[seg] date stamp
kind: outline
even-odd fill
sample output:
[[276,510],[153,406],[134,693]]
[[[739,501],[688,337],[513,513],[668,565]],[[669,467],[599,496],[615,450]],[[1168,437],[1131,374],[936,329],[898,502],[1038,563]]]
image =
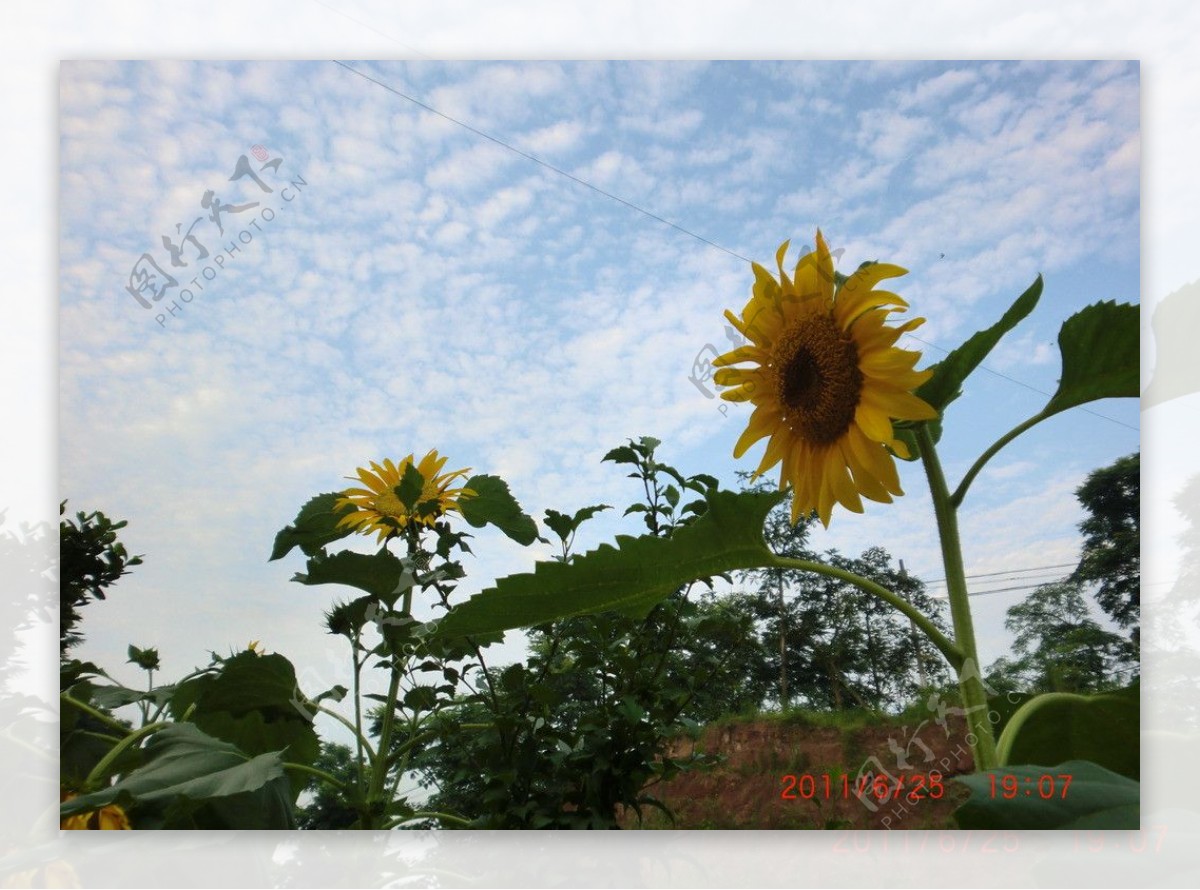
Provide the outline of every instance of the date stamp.
[[938,799],[945,795],[942,773],[934,771],[927,773],[913,772],[901,773],[893,777],[881,774],[861,775],[852,781],[848,774],[835,775],[827,774],[787,774],[781,777],[782,787],[780,797],[784,800],[794,800],[868,798],[881,802],[894,801],[902,799],[915,802],[925,798]]

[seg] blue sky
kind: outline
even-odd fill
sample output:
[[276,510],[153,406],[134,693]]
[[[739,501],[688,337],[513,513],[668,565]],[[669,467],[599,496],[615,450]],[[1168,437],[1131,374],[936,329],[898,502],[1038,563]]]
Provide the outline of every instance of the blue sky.
[[[273,537],[311,494],[340,488],[357,465],[438,447],[457,466],[503,475],[529,513],[632,502],[634,485],[600,457],[630,436],[662,438],[662,457],[689,473],[710,472],[733,486],[735,471],[757,465],[730,453],[749,411],[711,399],[688,378],[706,343],[727,349],[722,310],[742,307],[752,279],[746,257],[770,265],[778,243],[790,238],[798,251],[820,226],[846,270],[874,258],[910,269],[894,286],[928,322],[904,343],[931,362],[997,317],[1041,271],[1046,292],[1035,314],[995,351],[949,416],[941,459],[953,481],[994,438],[1039,409],[1058,380],[1057,329],[1067,316],[1095,300],[1139,301],[1139,69],[1136,62],[914,63],[421,63],[68,62],[60,68],[60,491],[74,509],[100,509],[131,523],[122,538],[147,560],[88,616],[85,656],[117,666],[128,643],[161,648],[169,676],[255,638],[296,660],[306,687],[337,682],[344,655],[319,624],[334,592],[288,583],[302,560],[266,563]],[[968,574],[1068,563],[1079,554],[1077,487],[1089,471],[1139,448],[1138,406],[1130,400],[1101,403],[1045,423],[1002,453],[974,486],[962,518]],[[856,516],[841,509],[811,543],[852,553],[881,543],[923,579],[943,577],[921,468],[902,467],[906,497]],[[551,554],[481,532],[463,593]],[[975,608],[985,663],[1007,652],[1002,617],[1021,592],[979,597]],[[144,253],[178,283],[145,309],[126,289]],[[609,514],[579,537],[585,547],[637,526]],[[243,154],[262,183],[232,176]],[[169,235],[187,266],[173,266],[161,236]]]
[[[327,642],[315,629],[324,601],[283,580],[298,566],[264,566],[269,538],[310,492],[327,488],[374,449],[394,446],[381,427],[312,446],[314,434],[292,442],[271,415],[306,411],[326,426],[337,412],[298,383],[287,389],[265,352],[292,345],[291,373],[304,374],[304,355],[316,353],[314,312],[279,312],[259,326],[253,298],[280,293],[279,282],[303,263],[329,262],[332,281],[345,276],[374,245],[414,239],[415,226],[396,225],[345,246],[333,220],[370,219],[365,186],[351,193],[337,175],[347,176],[347,159],[321,182],[316,169],[300,171],[313,185],[292,225],[309,227],[306,241],[277,238],[277,228],[223,276],[207,319],[172,329],[170,346],[159,345],[123,288],[132,261],[191,213],[204,190],[224,188],[229,163],[256,142],[276,147],[285,130],[297,141],[325,139],[301,122],[283,125],[283,109],[295,117],[316,107],[301,83],[284,78],[283,94],[256,99],[267,113],[244,125],[228,109],[253,100],[246,81],[229,87],[229,79],[205,69],[205,77],[173,83],[169,96],[150,104],[142,93],[119,94],[109,104],[59,101],[63,59],[316,58],[1107,58],[1141,60],[1143,382],[1163,383],[1184,396],[1144,405],[1143,591],[1146,592],[1143,833],[1124,851],[1125,838],[1105,837],[1102,855],[1082,855],[1067,837],[1015,836],[1016,855],[1005,856],[1004,873],[1017,886],[1077,881],[1091,870],[1110,879],[1117,865],[1135,868],[1138,875],[1190,875],[1199,786],[1175,767],[1195,743],[1177,705],[1195,700],[1193,637],[1181,642],[1176,633],[1195,626],[1194,596],[1185,574],[1200,542],[1176,508],[1176,496],[1199,469],[1196,450],[1199,372],[1189,333],[1196,321],[1165,311],[1200,299],[1194,232],[1200,222],[1200,181],[1194,173],[1200,118],[1195,115],[1200,60],[1193,49],[1199,19],[1196,4],[1167,0],[1141,5],[1135,14],[1120,0],[1051,5],[1036,0],[976,4],[858,0],[830,6],[747,0],[697,0],[682,16],[677,3],[658,0],[575,5],[554,0],[480,4],[468,0],[390,4],[381,0],[176,4],[152,17],[123,2],[56,0],[7,9],[0,40],[0,103],[9,136],[0,147],[7,172],[0,266],[9,294],[0,326],[0,371],[7,382],[5,461],[0,465],[0,532],[23,539],[35,563],[50,564],[58,498],[67,495],[131,519],[130,542],[149,558],[91,621],[99,658],[122,662],[127,637],[142,636],[147,608],[164,616],[160,643],[170,654],[173,670],[205,658],[204,648],[242,644],[239,621],[277,637],[272,646],[297,658],[312,652],[317,675]],[[946,883],[946,854],[956,861],[979,857],[974,875],[995,871],[996,854],[967,837],[940,857],[920,844],[901,850],[894,835],[855,838],[853,858],[845,843],[818,837],[678,838],[651,846],[611,837],[520,843],[477,836],[393,837],[369,852],[350,838],[226,838],[200,855],[157,837],[139,846],[136,868],[155,886],[184,862],[187,874],[231,884],[294,882],[297,867],[330,881],[377,884],[432,874],[476,882],[536,885],[570,873],[575,883],[613,883],[613,874],[627,874],[630,883],[684,882],[720,887],[775,883],[782,872],[799,883],[870,886],[884,869],[912,883]],[[966,304],[985,321],[1026,284],[1029,272],[1002,284],[1005,263],[980,263],[983,287],[967,281],[964,267],[950,276],[939,245],[995,224],[1008,209],[996,196],[1004,192],[993,182],[992,199],[977,202],[962,189],[954,206],[946,199],[956,189],[923,184],[928,216],[911,215],[913,202],[895,204],[877,190],[845,202],[872,208],[873,221],[834,222],[828,202],[868,178],[835,176],[843,160],[829,155],[819,168],[778,158],[771,176],[749,180],[772,199],[738,213],[743,205],[684,207],[677,215],[658,185],[665,180],[656,169],[649,186],[622,188],[630,177],[618,177],[612,191],[750,258],[767,259],[783,237],[800,241],[819,223],[852,263],[876,253],[912,269],[900,290],[929,321],[921,336],[939,345],[954,344],[974,328],[970,317],[935,338],[951,304]],[[1034,516],[1074,510],[1068,476],[1100,462],[1083,452],[1111,446],[1113,455],[1126,452],[1121,426],[1070,427],[1066,417],[1023,440],[996,465],[1007,466],[1014,498],[1035,498]],[[980,147],[976,186],[997,170],[1028,182],[1046,180],[1053,198],[1023,215],[1033,223],[1008,220],[1006,232],[1024,238],[1053,213],[1085,212],[1102,194],[1068,186],[1097,163],[1046,163],[1054,158],[1044,137],[1038,165],[1020,142],[982,139],[1009,157],[1012,169]],[[1095,237],[1082,238],[1074,225],[1063,230],[1064,243],[1086,243],[1091,251],[1073,262],[1073,275],[1046,264],[1035,246],[1037,266],[1048,274],[1046,302],[1027,326],[1037,326],[1032,347],[1052,341],[1060,316],[1050,305],[1072,282],[1101,296],[1109,291],[1110,265],[1132,269],[1132,259],[1119,259],[1130,232],[1120,204]],[[979,572],[1005,550],[1009,562],[1059,561],[1042,555],[1044,541],[1073,546],[1075,516],[1026,529],[1031,513],[987,504],[975,489],[970,505],[978,544],[968,547],[968,562]],[[926,575],[936,563],[927,534],[928,508],[921,505],[919,477],[905,475],[909,496],[867,518],[836,514],[831,537],[846,531],[836,544],[856,550],[856,537],[882,541]],[[737,432],[722,430],[707,401],[695,419],[671,424],[624,414],[594,437],[595,456],[618,434],[655,430],[667,440],[670,458],[689,470],[702,463],[732,469],[729,450]],[[84,195],[109,178],[116,197],[87,199],[125,206],[127,214],[108,214],[106,227],[87,221],[104,210],[87,203],[72,219],[59,199],[66,196],[62,131],[65,112],[83,118],[105,106],[112,127],[93,117],[87,135],[98,159],[113,157],[113,132],[125,132],[125,164],[87,164]],[[713,255],[710,270],[693,269],[689,299],[697,309],[686,349],[662,362],[671,386],[684,381],[695,352],[705,341],[720,342],[712,313],[737,305],[750,281],[744,265]],[[8,737],[20,738],[29,730],[23,706],[54,695],[54,630],[50,621],[27,634],[30,647],[5,667],[4,688],[17,696],[0,713]],[[31,828],[28,808],[12,809],[12,837],[26,838],[30,866],[60,855],[93,882],[130,883],[130,858],[66,846],[52,829]],[[969,442],[972,424],[954,419],[951,476],[997,431],[1041,404],[1040,396],[992,381],[1010,402],[975,408],[978,443]],[[527,471],[521,479],[513,475],[521,499],[533,510],[543,506],[539,483],[562,505],[594,500],[599,490],[616,499],[615,476],[587,459],[580,462],[590,479],[555,478]],[[41,754],[11,747],[15,795],[41,802],[52,827],[58,759],[52,741]],[[833,115],[833,126],[813,132],[806,119],[762,113],[792,147],[836,138],[854,157],[862,153],[856,116]],[[894,87],[826,77],[819,95],[898,110],[889,104]],[[579,156],[543,155],[580,174],[617,141],[631,137],[615,126],[586,134]],[[1004,372],[1047,390],[1057,372],[1018,349]],[[525,564],[525,553],[496,540],[479,547],[496,558],[474,569],[475,580]],[[452,257],[456,285],[482,266],[475,252],[422,250],[417,257]],[[644,386],[651,369],[643,364],[640,377],[600,372],[593,404],[601,405],[609,387]],[[1060,473],[1059,492],[1040,499],[1034,479],[1022,479],[1021,462]],[[784,207],[783,199],[826,180],[825,206]],[[236,424],[224,424],[218,397],[233,384],[245,400]],[[490,470],[478,444],[445,442],[454,459]],[[24,590],[29,582],[25,560],[0,565],[7,590]],[[958,125],[950,118],[954,103],[924,112],[949,130],[926,135],[943,144]],[[732,165],[715,165],[697,178],[728,194]],[[198,517],[254,523],[227,549],[231,535]],[[92,250],[69,255],[64,236],[97,231]],[[336,308],[353,294],[357,301],[373,295],[329,287],[322,292]],[[70,289],[58,269],[90,256],[90,273],[77,271]],[[80,395],[84,381],[116,419],[103,418]],[[210,316],[222,299],[247,310],[237,325],[230,315]],[[601,102],[560,106],[563,117],[590,115]],[[699,255],[675,240],[663,251],[678,269],[678,257]],[[496,126],[514,145],[532,126]],[[642,263],[638,279],[662,278],[662,265]],[[43,524],[52,531],[39,545],[24,523]],[[620,217],[629,237],[646,231],[634,216]],[[113,354],[80,370],[72,356]],[[309,156],[328,165],[348,154],[315,151]],[[931,243],[909,256],[901,235]],[[389,287],[375,306],[396,294],[400,279],[384,274]],[[987,601],[1004,600],[1004,594],[977,600],[977,618],[985,618]],[[1113,286],[1122,300],[1136,296],[1137,287]],[[231,429],[242,436],[242,446],[221,444]],[[887,176],[892,192],[914,176]],[[272,370],[253,376],[246,369],[255,360]],[[944,251],[960,264],[965,256],[982,257],[984,247],[962,255]],[[684,434],[714,441],[702,452]],[[353,164],[370,167],[370,158],[361,146]],[[503,109],[472,106],[480,120]],[[1101,413],[1124,419],[1119,407],[1095,406]],[[257,438],[247,414],[272,434]],[[81,445],[85,416],[96,434]],[[363,417],[367,386],[354,390]],[[197,396],[197,380],[212,381],[211,390]],[[937,285],[932,277],[940,266],[950,280]],[[414,167],[407,172],[422,185],[426,172]],[[922,66],[922,80],[946,69]],[[238,504],[255,503],[255,511],[238,515]],[[587,204],[590,221],[606,211]],[[363,93],[343,110],[368,101]],[[645,166],[650,157],[627,151]],[[971,185],[964,167],[958,185]],[[996,627],[1004,602],[989,620]]]

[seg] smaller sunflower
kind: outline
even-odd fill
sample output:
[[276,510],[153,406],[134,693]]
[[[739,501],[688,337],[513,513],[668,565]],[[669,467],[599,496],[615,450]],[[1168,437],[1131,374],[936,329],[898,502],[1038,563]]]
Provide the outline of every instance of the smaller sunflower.
[[[132,826],[126,813],[121,807],[115,804],[110,804],[98,810],[80,813],[62,819],[60,823],[60,830],[131,830]],[[73,792],[67,792],[59,796],[63,802],[78,796]]]
[[[827,527],[835,502],[855,512],[863,512],[862,497],[885,503],[902,492],[892,454],[908,457],[907,447],[895,436],[893,421],[927,421],[938,413],[912,392],[933,374],[913,369],[922,354],[894,346],[899,337],[925,321],[917,317],[894,327],[887,324],[889,315],[908,306],[896,293],[874,289],[880,281],[905,274],[905,269],[886,263],[865,264],[844,280],[835,275],[829,248],[818,229],[815,251],[802,256],[790,278],[783,266],[788,241],[776,252],[779,279],[755,263],[752,296],[739,317],[726,310],[726,318],[751,342],[713,360],[716,384],[729,388],[720,395],[729,401],[750,401],[755,408],[733,452],[736,459],[760,439],[770,437],[756,477],[781,462],[780,487],[793,486],[792,522],[814,510]],[[729,367],[745,362],[753,363],[749,368]]]
[[[466,477],[470,468],[439,474],[449,458],[439,456],[437,450],[431,450],[416,464],[412,454],[395,463],[389,457],[381,464],[371,461],[370,469],[358,468],[356,477],[347,477],[363,484],[366,488],[349,488],[335,503],[335,509],[351,505],[356,509],[341,519],[337,527],[353,526],[357,532],[364,534],[378,533],[380,543],[412,524],[432,527],[438,518],[450,512],[461,512],[459,501],[476,493],[464,487],[451,487],[455,481]],[[414,465],[425,481],[412,511],[407,508],[396,493],[408,467]]]

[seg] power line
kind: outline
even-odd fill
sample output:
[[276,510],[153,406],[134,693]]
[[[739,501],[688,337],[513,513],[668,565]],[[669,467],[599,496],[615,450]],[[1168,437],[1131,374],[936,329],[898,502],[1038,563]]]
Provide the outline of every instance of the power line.
[[333,60],[335,64],[413,104],[505,149],[510,151],[560,176],[564,177],[647,217],[668,226],[705,244],[747,263],[751,260],[684,227],[662,217],[522,150],[502,140],[438,110],[405,93],[338,60]]
[[[425,110],[548,170],[575,183],[593,191],[632,210],[744,262],[751,263],[750,259],[684,227],[522,150],[503,140],[449,115],[339,60],[330,60],[347,71]],[[996,376],[1050,398],[1051,394],[980,363],[980,368]],[[1138,432],[1138,427],[1083,407],[1085,412]],[[910,334],[906,336],[947,355],[951,351]]]
[[[1047,570],[1071,567],[1078,565],[1077,561],[1072,563],[1047,565],[1016,569],[1008,569],[995,572],[970,574],[965,576],[965,580],[969,580],[988,577],[994,577],[1000,575],[1015,575],[1023,573],[1036,572],[1042,572]],[[947,580],[944,578],[939,578],[929,581],[923,581],[927,585],[932,584],[943,583]]]

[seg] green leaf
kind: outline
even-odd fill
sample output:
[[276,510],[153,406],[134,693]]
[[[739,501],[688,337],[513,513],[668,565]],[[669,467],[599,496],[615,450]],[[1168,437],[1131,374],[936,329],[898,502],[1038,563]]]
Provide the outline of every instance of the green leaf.
[[394,487],[394,492],[406,509],[412,512],[423,490],[425,482],[424,476],[414,464],[410,463],[405,466],[404,473],[399,484]]
[[[971,798],[954,813],[959,825],[963,829],[1037,830],[1042,829],[1113,829],[1136,830],[1140,827],[1140,787],[1139,783],[1088,761],[1073,760],[1054,766],[1025,765],[1011,766],[955,778],[971,790]],[[1016,778],[1016,796],[1010,800],[1003,799],[1001,781],[1006,775]],[[1038,786],[1045,776],[1054,776],[1053,793],[1049,800],[1041,797],[1040,788],[1049,789],[1049,780]],[[992,774],[996,777],[996,797],[992,797]],[[1070,785],[1066,784],[1064,776],[1071,776]]]
[[250,757],[233,745],[211,737],[191,723],[169,724],[151,736],[144,746],[144,764],[113,785],[97,792],[72,798],[61,805],[61,817],[106,806],[112,803],[132,801],[137,804],[170,804],[181,798],[193,802],[202,802],[239,795],[240,806],[231,810],[226,828],[295,828],[289,785],[279,752]]
[[433,638],[450,638],[526,627],[575,615],[621,610],[642,615],[677,588],[698,578],[737,569],[763,566],[773,557],[763,541],[762,529],[767,513],[784,497],[782,493],[720,491],[709,496],[707,513],[669,538],[617,536],[617,546],[605,545],[580,556],[570,563],[539,562],[534,572],[510,576],[454,608],[438,622]]
[[492,524],[510,538],[525,546],[532,544],[537,538],[537,526],[533,519],[523,512],[504,481],[498,477],[490,475],[477,475],[466,481],[465,487],[475,492],[475,496],[462,498],[459,503],[463,516],[470,525],[477,528]]
[[[297,685],[294,666],[280,654],[258,655],[252,652],[242,652],[224,660],[219,671],[180,684],[170,703],[171,712],[178,720],[194,705],[189,720],[202,731],[251,755],[287,749],[287,760],[312,765],[320,746],[312,724],[313,713]],[[292,777],[293,793],[298,794],[308,780],[298,774]]]
[[572,518],[558,511],[548,508],[545,512],[545,517],[544,524],[558,535],[561,540],[566,541],[574,529],[574,525]]
[[572,521],[573,525],[573,529],[577,529],[584,522],[591,519],[597,514],[605,510],[612,509],[611,505],[603,504],[585,507],[580,509],[575,513]]
[[602,458],[602,462],[607,461],[611,461],[618,463],[639,464],[639,457],[632,447],[628,446],[619,446],[612,449]]
[[1058,389],[1041,414],[1048,416],[1097,399],[1115,397],[1137,397],[1139,393],[1140,352],[1139,333],[1139,306],[1132,304],[1117,304],[1112,300],[1091,305],[1072,316],[1063,324],[1058,338],[1062,359],[1062,373]]
[[1035,281],[1014,303],[996,324],[975,334],[932,367],[934,375],[915,391],[916,395],[940,412],[961,395],[963,383],[997,344],[1002,337],[1028,315],[1036,305],[1042,292],[1043,282],[1040,274]]
[[307,555],[313,555],[326,545],[353,533],[354,529],[350,527],[337,528],[337,522],[355,508],[351,505],[346,505],[339,509],[335,507],[335,502],[344,495],[336,492],[319,494],[304,505],[291,525],[286,527],[277,534],[270,560],[280,559],[297,546]]
[[413,586],[415,579],[412,571],[406,571],[405,563],[389,551],[385,549],[369,555],[346,550],[330,556],[316,555],[307,560],[307,574],[297,573],[292,580],[308,585],[341,584],[353,587],[378,597],[394,601],[397,596]]
[[1121,690],[1089,696],[1057,694],[1033,698],[1015,713],[1007,762],[1055,765],[1073,760],[1087,760],[1133,780],[1140,780],[1140,717],[1139,684]]

